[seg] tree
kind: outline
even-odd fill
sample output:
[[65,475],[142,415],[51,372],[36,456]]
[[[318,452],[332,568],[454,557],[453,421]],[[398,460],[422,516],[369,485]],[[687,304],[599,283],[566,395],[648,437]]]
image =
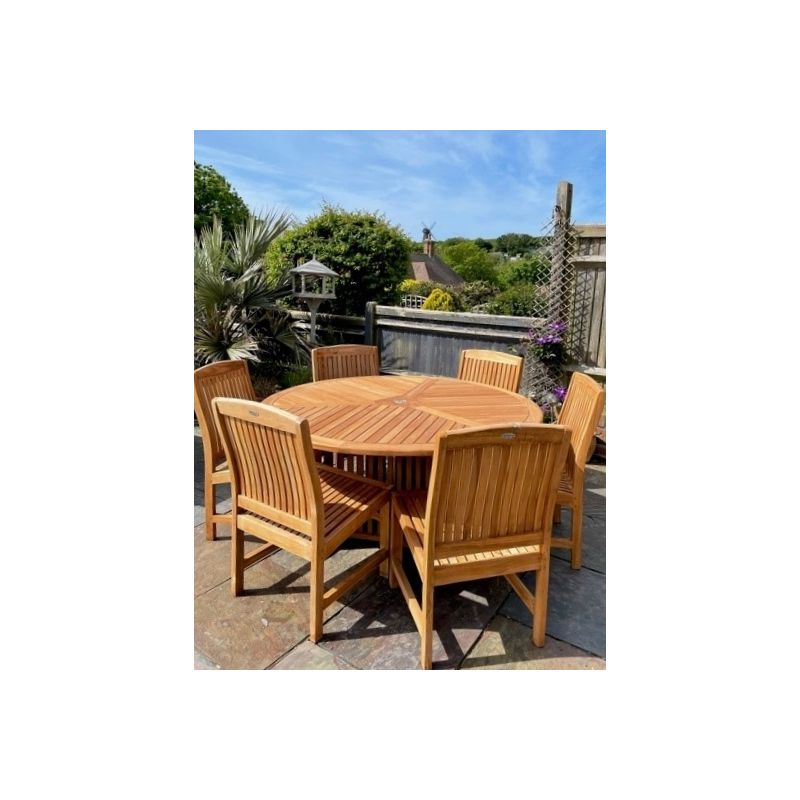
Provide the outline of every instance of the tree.
[[211,166],[201,165],[194,161],[194,223],[195,235],[198,236],[203,228],[210,228],[215,216],[221,221],[223,234],[228,238],[232,236],[234,227],[245,223],[249,215],[248,207],[225,178]]
[[498,280],[495,268],[489,255],[472,241],[464,241],[450,245],[443,245],[440,249],[441,258],[458,274],[467,282],[486,281],[492,284],[497,284]]
[[508,233],[500,236],[495,240],[495,250],[510,255],[519,255],[530,251],[539,246],[540,239],[526,234]]
[[211,227],[202,229],[194,248],[195,316],[195,363],[200,364],[229,359],[271,360],[281,353],[296,352],[298,342],[290,325],[291,320],[286,312],[276,307],[276,300],[290,291],[287,275],[279,275],[270,281],[263,273],[263,258],[269,244],[291,224],[289,215],[273,212],[262,219],[250,217],[242,224],[234,227],[232,239],[225,239],[220,220],[215,218]]
[[387,303],[394,299],[397,285],[408,276],[411,241],[398,227],[391,225],[381,214],[358,211],[350,212],[326,203],[317,215],[311,217],[302,225],[285,233],[272,244],[267,255],[267,273],[273,276],[314,257],[339,274],[336,286],[336,299],[328,302],[330,313],[346,315],[363,315],[367,301]]
[[529,257],[507,262],[501,266],[498,272],[501,284],[506,287],[524,284],[530,285],[546,283],[549,273],[547,262],[539,256]]
[[492,251],[494,245],[492,241],[488,240],[478,237],[474,241],[477,246],[483,250],[487,252]]
[[439,242],[439,247],[448,247],[468,241],[465,237],[450,237]]

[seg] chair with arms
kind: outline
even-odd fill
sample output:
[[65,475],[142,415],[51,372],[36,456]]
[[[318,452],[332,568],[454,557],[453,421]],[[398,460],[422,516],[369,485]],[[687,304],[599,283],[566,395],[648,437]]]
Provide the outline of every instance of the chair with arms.
[[328,379],[378,375],[380,367],[378,350],[376,346],[358,345],[336,345],[325,347],[317,347],[312,350],[312,373],[314,382]]
[[[569,444],[569,431],[560,425],[518,424],[445,432],[437,437],[429,492],[399,492],[394,495],[390,566],[390,584],[398,583],[421,636],[421,664],[424,670],[432,667],[433,598],[435,586],[473,579],[504,575],[533,615],[533,644],[543,646],[545,639],[551,531],[556,493]],[[407,544],[422,581],[422,602],[416,599],[402,565],[402,547]],[[531,594],[517,573],[536,570],[535,594]]]
[[571,567],[578,570],[581,565],[583,497],[585,468],[595,431],[604,407],[606,391],[590,377],[577,372],[572,375],[564,402],[558,418],[558,424],[565,426],[570,430],[571,442],[556,501],[555,522],[560,520],[560,506],[568,506],[571,510],[571,537],[552,537],[552,547],[571,549]]
[[[242,593],[245,569],[281,548],[310,562],[310,638],[313,643],[321,639],[323,610],[380,566],[388,558],[391,486],[315,463],[308,421],[280,409],[251,401],[218,398],[213,401],[214,413],[230,468],[232,498],[231,543],[232,592],[235,597]],[[380,543],[377,552],[369,556],[347,578],[326,590],[324,583],[324,562],[366,521],[374,518],[380,521]],[[244,533],[252,534],[266,543],[248,554],[244,552]]]
[[461,351],[457,378],[488,385],[514,392],[518,392],[522,374],[523,358],[513,355],[490,350],[481,350],[470,349]]
[[246,362],[241,360],[213,362],[194,371],[194,406],[202,437],[204,456],[204,487],[206,538],[210,540],[216,540],[216,527],[218,523],[230,523],[230,515],[216,514],[215,485],[231,482],[222,442],[214,422],[211,404],[215,397],[228,397],[255,400],[255,395]]

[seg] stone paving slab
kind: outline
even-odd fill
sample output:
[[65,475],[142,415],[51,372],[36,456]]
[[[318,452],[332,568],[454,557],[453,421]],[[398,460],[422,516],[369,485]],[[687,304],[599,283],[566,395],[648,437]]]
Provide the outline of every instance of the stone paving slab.
[[[390,589],[385,579],[381,579],[368,590],[353,600],[325,626],[320,646],[360,669],[420,669],[420,637],[404,599],[399,589]],[[456,668],[473,645],[510,591],[505,579],[489,579],[439,587],[435,590],[434,609],[433,668]]]
[[[272,594],[249,594],[236,598],[230,595],[230,583],[227,581],[217,587],[195,598],[195,645],[209,660],[225,669],[264,669],[308,636],[309,628],[307,592],[283,592],[279,590]],[[267,584],[279,584],[289,578],[289,573],[267,559],[249,570],[261,567],[262,578],[268,577]]]
[[[547,634],[598,656],[605,657],[605,575],[586,569],[572,570],[567,562],[552,557],[550,572],[547,627]],[[532,627],[532,615],[513,592],[500,609],[501,614],[527,626]],[[533,592],[534,572],[524,573],[523,579],[528,588]]]
[[564,670],[605,669],[605,661],[568,644],[546,636],[544,648],[535,647],[531,640],[531,628],[498,614],[490,623],[473,649],[461,665],[461,669],[496,669],[523,670],[529,669]]
[[196,526],[203,523],[205,519],[205,515],[202,497],[201,496],[198,500],[197,493],[195,493],[194,504],[194,526]]
[[[582,566],[605,574],[606,568],[606,528],[604,523],[584,514],[582,528]],[[570,509],[563,509],[562,514],[562,523],[553,527],[553,536],[571,536],[571,513]],[[551,552],[553,558],[569,562],[572,555],[568,549],[560,548],[553,548]]]
[[584,473],[584,488],[600,488],[605,489],[606,483],[606,469],[605,465],[597,465],[587,464]]
[[583,514],[591,517],[597,520],[604,522],[606,513],[606,497],[595,494],[591,489],[584,492],[583,505]]
[[194,670],[216,670],[221,668],[217,665],[216,665],[201,653],[195,649],[194,662]]
[[[207,541],[205,537],[206,525],[202,523],[195,528],[194,540],[195,554],[195,597],[219,585],[230,578],[230,540],[229,525],[217,525],[217,539],[213,541]],[[253,536],[245,535],[245,552],[261,544],[260,540]]]
[[313,643],[306,641],[299,645],[270,668],[279,670],[283,669],[302,670],[349,670],[356,669],[342,659]]
[[[194,492],[195,506],[204,506],[204,462],[202,444],[202,440],[199,434],[199,428],[196,433],[194,439]],[[218,510],[223,513],[230,509],[230,488],[229,484],[220,484],[215,486],[215,497],[217,498]]]
[[[245,593],[238,598],[231,597],[229,572],[225,581],[195,598],[195,645],[210,661],[226,669],[264,669],[309,636],[309,615],[308,564],[299,558],[285,567],[277,553],[245,570]],[[328,580],[342,576],[372,552],[374,547],[336,553],[326,564],[326,576]],[[210,582],[222,574],[221,563],[216,565],[215,558],[229,563],[229,542],[218,540],[204,544],[215,551],[204,571],[204,580]],[[372,581],[380,579],[370,576],[344,596],[340,601],[331,604],[323,613],[323,619],[328,620],[343,608],[343,604],[367,589]]]
[[[194,498],[194,525],[196,526],[205,522],[205,505],[203,491],[199,492],[195,491]],[[229,512],[231,509],[231,502],[229,490],[226,498],[222,499],[219,487],[217,487],[217,513],[222,514]]]

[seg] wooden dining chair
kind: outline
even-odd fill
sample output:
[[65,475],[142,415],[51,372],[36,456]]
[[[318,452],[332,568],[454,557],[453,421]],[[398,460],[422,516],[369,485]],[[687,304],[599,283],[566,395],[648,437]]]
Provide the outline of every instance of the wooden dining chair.
[[596,428],[605,405],[605,391],[600,384],[588,376],[577,372],[572,375],[557,423],[570,429],[571,441],[556,500],[554,522],[559,522],[561,505],[571,508],[571,537],[552,537],[552,547],[571,549],[571,567],[578,570],[581,566],[582,554],[582,517],[585,469]]
[[380,368],[378,348],[374,346],[358,345],[336,345],[325,347],[317,347],[312,350],[312,373],[314,382],[329,379],[378,375]]
[[[234,597],[243,593],[245,569],[281,548],[310,562],[310,638],[313,643],[321,639],[323,610],[365,578],[388,559],[391,487],[385,483],[315,464],[308,421],[277,408],[252,401],[218,398],[213,401],[214,413],[230,468],[232,498],[231,543],[231,586]],[[380,547],[338,584],[326,589],[324,582],[324,563],[365,521],[374,518],[380,520]],[[266,543],[249,553],[244,552],[244,533],[253,535]]]
[[[569,432],[564,426],[521,423],[440,433],[435,445],[430,488],[428,492],[399,492],[394,495],[390,564],[390,585],[399,584],[421,637],[421,664],[424,670],[432,667],[432,644],[434,587],[450,583],[504,575],[533,615],[532,643],[542,647],[545,641],[551,533],[556,492],[569,444]],[[417,601],[402,565],[402,550],[404,542],[409,548],[422,582],[422,601]],[[536,570],[535,591],[532,595],[520,578],[519,573]]]
[[514,355],[490,350],[467,349],[461,350],[457,378],[460,379],[489,385],[514,392],[518,392],[522,374],[523,358]]
[[242,360],[232,360],[211,363],[194,371],[194,406],[202,437],[204,457],[204,488],[206,540],[216,540],[216,527],[218,523],[230,523],[230,516],[216,513],[215,485],[229,483],[230,475],[222,443],[214,421],[211,404],[214,397],[228,397],[255,400],[255,394],[246,362]]

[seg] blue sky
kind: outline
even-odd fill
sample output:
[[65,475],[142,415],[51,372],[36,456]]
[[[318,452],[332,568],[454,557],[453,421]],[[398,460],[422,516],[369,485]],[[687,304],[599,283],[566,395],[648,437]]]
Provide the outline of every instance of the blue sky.
[[436,240],[456,236],[492,238],[509,231],[536,234],[549,219],[558,180],[573,182],[573,222],[605,222],[605,131],[195,131],[195,161],[211,165],[224,175],[254,212],[276,207],[290,209],[301,221],[318,210],[324,200],[351,210],[381,211],[415,240],[421,238],[422,221],[434,227]]

